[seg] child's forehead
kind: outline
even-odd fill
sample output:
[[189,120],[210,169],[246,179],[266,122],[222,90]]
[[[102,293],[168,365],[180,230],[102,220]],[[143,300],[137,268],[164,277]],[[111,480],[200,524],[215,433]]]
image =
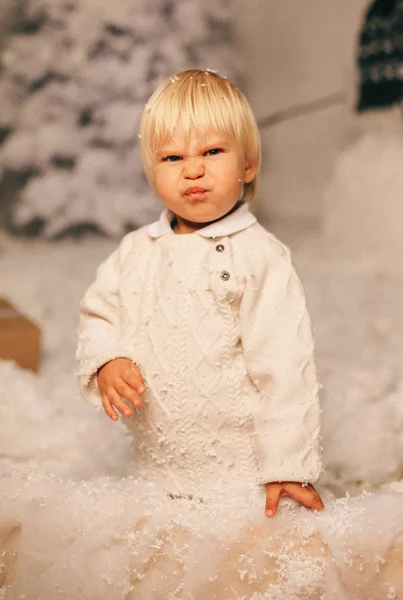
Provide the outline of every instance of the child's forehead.
[[168,134],[162,139],[160,141],[160,147],[175,145],[188,146],[204,145],[217,142],[226,143],[234,143],[234,136],[227,132],[212,128],[199,128],[196,126],[191,127],[185,131],[179,124],[173,131],[172,133]]

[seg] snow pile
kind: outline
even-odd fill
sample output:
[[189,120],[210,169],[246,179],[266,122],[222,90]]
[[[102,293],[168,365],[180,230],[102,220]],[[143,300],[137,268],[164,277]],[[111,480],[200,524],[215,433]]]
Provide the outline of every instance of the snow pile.
[[45,380],[19,368],[12,362],[0,361],[0,378],[2,390],[0,406],[0,463],[16,468],[37,470],[75,479],[88,479],[100,473],[107,475],[122,476],[127,475],[130,456],[130,441],[123,427],[111,427],[103,415],[87,406],[82,406],[74,401],[74,381],[69,377],[60,376],[56,387]]

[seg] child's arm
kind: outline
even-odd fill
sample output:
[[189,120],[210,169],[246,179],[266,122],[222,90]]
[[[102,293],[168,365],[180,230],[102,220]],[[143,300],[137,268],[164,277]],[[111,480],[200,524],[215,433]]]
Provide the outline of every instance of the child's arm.
[[257,241],[258,246],[254,249],[254,271],[248,279],[241,304],[241,331],[243,351],[249,376],[261,393],[260,402],[255,411],[255,427],[260,466],[260,483],[279,482],[303,482],[311,484],[317,480],[322,468],[319,449],[320,413],[312,333],[303,288],[292,266],[288,249],[271,236],[266,235]]
[[78,376],[80,392],[87,401],[97,406],[101,406],[102,401],[97,382],[97,371],[104,365],[115,358],[122,357],[131,358],[123,346],[120,338],[119,321],[119,276],[121,253],[130,242],[129,236],[125,237],[120,247],[98,267],[95,281],[88,289],[80,305],[80,317],[78,331],[78,343],[76,356],[78,361]]

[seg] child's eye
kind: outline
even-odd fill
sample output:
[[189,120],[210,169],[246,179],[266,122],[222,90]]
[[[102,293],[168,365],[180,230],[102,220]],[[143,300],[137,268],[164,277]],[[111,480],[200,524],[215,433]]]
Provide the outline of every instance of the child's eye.
[[219,154],[223,152],[223,149],[221,148],[214,148],[205,152],[205,155],[210,156],[218,155]]
[[181,157],[176,155],[168,155],[170,156],[165,156],[163,159],[164,162],[176,162],[181,160]]

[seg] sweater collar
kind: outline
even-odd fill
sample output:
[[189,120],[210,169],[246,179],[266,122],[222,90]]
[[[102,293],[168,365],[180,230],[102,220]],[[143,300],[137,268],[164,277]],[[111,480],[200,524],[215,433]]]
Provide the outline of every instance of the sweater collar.
[[[213,238],[225,236],[232,234],[247,228],[256,222],[256,217],[250,211],[247,204],[242,204],[240,207],[229,215],[192,233],[208,238]],[[166,208],[161,214],[159,221],[154,222],[148,226],[148,234],[153,238],[157,238],[167,234],[171,234],[175,235],[171,227],[171,223],[174,217],[173,213]]]

